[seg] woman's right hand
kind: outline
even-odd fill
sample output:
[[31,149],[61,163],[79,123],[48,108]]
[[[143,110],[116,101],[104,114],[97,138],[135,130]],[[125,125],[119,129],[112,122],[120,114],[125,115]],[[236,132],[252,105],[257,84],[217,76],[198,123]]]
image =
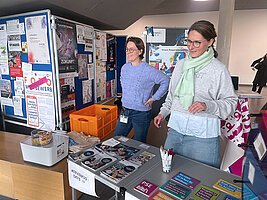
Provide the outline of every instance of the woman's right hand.
[[157,115],[154,119],[154,125],[158,128],[162,127],[161,126],[161,122],[163,121],[164,117],[162,114]]

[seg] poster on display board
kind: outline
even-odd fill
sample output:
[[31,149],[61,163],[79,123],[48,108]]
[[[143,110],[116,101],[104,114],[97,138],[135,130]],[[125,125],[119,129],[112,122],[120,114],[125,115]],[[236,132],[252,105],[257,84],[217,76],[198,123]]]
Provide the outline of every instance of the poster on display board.
[[186,38],[188,37],[188,28],[154,28],[154,35],[148,33],[146,40],[146,60],[150,65],[155,67],[163,72],[169,76],[171,76],[176,64],[179,60],[184,59],[188,50],[186,42]]
[[67,77],[63,78],[60,78],[59,83],[60,81],[60,85],[61,103],[62,116],[68,116],[70,113],[75,111],[75,82],[74,77]]
[[60,73],[62,73],[77,72],[78,62],[78,56],[76,31],[76,27],[74,23],[72,23],[58,19],[56,19],[56,23],[57,27],[56,32],[56,41],[58,58],[59,72]]
[[78,54],[78,78],[81,79],[88,79],[88,70],[89,72],[88,65],[88,58],[87,54]]
[[92,81],[90,80],[85,80],[83,81],[82,82],[83,99],[83,104],[84,104],[88,103],[92,101]]
[[177,62],[178,61],[185,58],[186,54],[188,50],[187,46],[157,46],[152,44],[150,45],[149,54],[149,64],[160,70],[166,74],[169,75],[171,75],[174,69]]
[[[25,95],[26,97],[27,119],[27,125],[40,129],[49,130],[55,130],[55,119],[54,98],[52,76],[52,72],[44,71],[32,71],[30,72],[24,72]],[[43,79],[45,81],[39,81]]]
[[107,71],[111,71],[116,69],[116,57],[115,40],[115,36],[108,34],[107,35]]
[[102,100],[106,99],[106,62],[101,62],[97,61],[96,64],[96,96]]
[[96,55],[96,60],[99,61],[107,61],[107,44],[106,33],[98,31],[95,31],[95,39]]
[[78,24],[76,25],[77,39],[77,43],[80,44],[84,44],[84,51],[89,52],[93,52],[93,38],[94,28],[90,26],[85,26]]
[[[26,36],[27,41],[28,57],[29,63],[44,64],[50,64],[50,59],[48,43],[47,32],[47,22],[46,15],[42,15],[40,16],[35,16],[27,17],[25,18]],[[20,51],[22,50],[20,45]]]
[[8,60],[7,43],[7,37],[6,24],[0,24],[0,74],[5,75],[7,75],[9,73],[8,68]]
[[4,105],[13,106],[12,95],[13,97],[12,91],[11,84],[10,80],[0,79],[0,83],[1,99],[1,104]]

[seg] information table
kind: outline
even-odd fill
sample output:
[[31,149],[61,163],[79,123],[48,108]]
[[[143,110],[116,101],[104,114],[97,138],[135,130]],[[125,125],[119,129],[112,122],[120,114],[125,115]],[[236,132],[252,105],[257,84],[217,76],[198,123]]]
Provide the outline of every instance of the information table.
[[[134,190],[134,187],[139,184],[142,180],[146,180],[160,187],[164,184],[179,172],[186,174],[200,181],[199,185],[195,188],[192,191],[186,199],[189,199],[190,197],[199,186],[202,185],[212,188],[213,185],[220,179],[222,179],[237,186],[241,188],[243,184],[239,183],[234,183],[233,180],[239,180],[242,178],[240,177],[220,170],[209,166],[178,155],[174,155],[171,173],[163,173],[162,168],[160,153],[159,148],[154,147],[140,142],[135,140],[123,137],[118,136],[114,138],[123,144],[134,147],[141,150],[135,154],[137,155],[145,151],[155,154],[155,157],[150,160],[140,167],[133,173],[118,183],[117,184],[100,175],[101,170],[93,171],[82,166],[80,161],[75,163],[88,170],[94,174],[95,179],[115,190],[115,199],[124,199],[125,194],[132,197],[134,199],[147,199],[148,197]],[[226,193],[220,191],[220,196],[216,199],[224,199]],[[73,188],[73,193],[75,194],[77,188]],[[73,195],[73,200],[75,200],[75,195]],[[70,159],[68,162],[72,162]]]

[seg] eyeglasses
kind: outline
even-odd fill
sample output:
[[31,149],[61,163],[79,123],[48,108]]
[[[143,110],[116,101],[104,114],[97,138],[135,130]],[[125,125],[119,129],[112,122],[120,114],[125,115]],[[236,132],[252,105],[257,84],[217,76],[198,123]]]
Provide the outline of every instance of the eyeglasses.
[[128,48],[130,49],[126,48],[125,47],[125,52],[133,53],[136,49],[137,50],[139,49]]
[[187,46],[191,46],[189,45],[193,44],[193,46],[197,48],[201,46],[199,45],[204,41],[192,41],[188,39],[185,41],[187,42]]

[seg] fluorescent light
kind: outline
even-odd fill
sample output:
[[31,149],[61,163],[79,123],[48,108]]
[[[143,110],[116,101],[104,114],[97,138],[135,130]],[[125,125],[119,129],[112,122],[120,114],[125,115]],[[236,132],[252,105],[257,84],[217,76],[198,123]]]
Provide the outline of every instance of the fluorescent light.
[[201,2],[206,1],[210,1],[208,0],[194,0],[192,1],[197,1]]

